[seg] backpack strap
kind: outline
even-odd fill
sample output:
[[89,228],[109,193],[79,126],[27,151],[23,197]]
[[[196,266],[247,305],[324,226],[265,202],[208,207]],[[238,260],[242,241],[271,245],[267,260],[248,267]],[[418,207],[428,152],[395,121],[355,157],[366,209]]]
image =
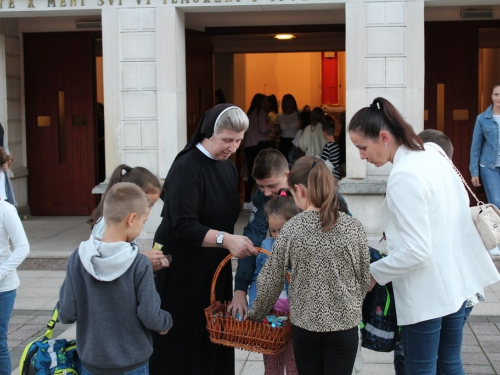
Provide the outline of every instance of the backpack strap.
[[51,339],[53,332],[55,326],[58,318],[58,311],[56,306],[53,313],[52,317],[47,324],[47,330],[45,334],[37,338],[28,344],[25,348],[22,354],[20,362],[19,371],[19,375],[25,375],[25,373],[28,368],[28,364],[36,350],[29,351],[34,343],[38,341],[42,341],[46,339]]
[[390,295],[389,291],[386,286],[383,287],[386,289],[387,295],[386,302],[384,310],[384,316],[387,316],[390,305],[391,299],[390,300]]
[[52,337],[53,331],[55,327],[56,323],[58,319],[58,313],[57,306],[54,310],[53,315],[51,319],[47,324],[47,330],[44,336],[49,339],[53,338]]

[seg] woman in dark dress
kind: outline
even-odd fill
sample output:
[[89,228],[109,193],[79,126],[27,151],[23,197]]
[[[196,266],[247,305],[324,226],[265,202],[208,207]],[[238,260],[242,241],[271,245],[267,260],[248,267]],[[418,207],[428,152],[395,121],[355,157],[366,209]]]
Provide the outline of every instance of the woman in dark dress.
[[[228,159],[238,148],[248,127],[248,118],[242,110],[230,104],[220,104],[205,113],[193,137],[184,149],[177,156],[165,180],[163,196],[164,204],[163,219],[155,235],[155,241],[163,245],[163,251],[172,256],[172,266],[159,272],[156,278],[157,289],[162,301],[161,307],[172,314],[174,325],[166,336],[155,335],[153,344],[154,352],[150,360],[150,373],[154,375],[196,375],[201,374],[234,375],[234,349],[210,343],[203,309],[209,306],[211,281],[218,265],[230,252],[238,258],[256,254],[252,242],[246,237],[232,234],[240,211],[237,181],[237,171],[233,163]],[[216,291],[217,300],[229,302],[232,298],[232,274],[229,262],[219,275]]]

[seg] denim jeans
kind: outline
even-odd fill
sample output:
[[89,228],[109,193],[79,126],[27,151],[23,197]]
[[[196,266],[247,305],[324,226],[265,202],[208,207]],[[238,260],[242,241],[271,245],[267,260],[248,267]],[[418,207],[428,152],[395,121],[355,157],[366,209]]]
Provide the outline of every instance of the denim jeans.
[[480,167],[480,173],[482,181],[488,201],[488,203],[491,203],[500,208],[500,166],[493,169],[486,167]]
[[[149,375],[149,363],[147,363],[142,366],[133,370],[127,372],[123,372],[122,375]],[[92,373],[88,371],[84,368],[82,366],[82,370],[80,374],[81,375],[101,375],[97,373]]]
[[395,375],[405,375],[406,373],[406,364],[404,355],[402,342],[400,342],[394,349],[394,357],[393,361],[395,373]]
[[465,308],[464,317],[464,323],[463,321],[464,326],[465,326],[467,319],[471,313],[474,306],[469,307]]
[[0,375],[11,375],[11,361],[7,338],[8,334],[8,326],[11,315],[13,309],[14,303],[16,296],[16,290],[11,290],[13,291],[0,292]]
[[458,311],[446,316],[417,323],[412,325],[402,326],[402,337],[403,347],[406,364],[406,374],[411,375],[432,375],[436,374],[438,364],[441,371],[448,375],[464,375],[461,358],[461,349],[464,321],[465,302]]

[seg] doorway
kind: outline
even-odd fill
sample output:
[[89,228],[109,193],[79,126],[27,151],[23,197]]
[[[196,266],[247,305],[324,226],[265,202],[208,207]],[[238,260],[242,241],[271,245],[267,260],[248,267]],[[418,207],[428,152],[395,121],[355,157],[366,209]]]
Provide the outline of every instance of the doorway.
[[28,202],[32,215],[90,215],[96,206],[97,197],[92,194],[92,189],[98,182],[97,152],[96,148],[97,134],[95,40],[101,37],[100,33],[34,33],[23,35],[24,41],[27,159],[29,171],[28,182]]

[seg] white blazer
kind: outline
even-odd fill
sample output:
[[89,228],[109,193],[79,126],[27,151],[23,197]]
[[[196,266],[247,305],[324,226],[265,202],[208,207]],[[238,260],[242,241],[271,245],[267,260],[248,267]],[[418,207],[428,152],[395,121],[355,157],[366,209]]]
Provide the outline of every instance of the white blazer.
[[471,218],[468,195],[460,179],[444,156],[441,148],[433,143],[425,143],[425,151],[412,151],[401,145],[394,156],[393,167],[388,180],[385,201],[382,214],[389,255],[371,265],[370,270],[375,280],[382,285],[392,281],[394,290],[398,322],[399,325],[408,325],[448,315],[457,311],[466,300],[479,290],[500,280],[500,276],[483,244]]

